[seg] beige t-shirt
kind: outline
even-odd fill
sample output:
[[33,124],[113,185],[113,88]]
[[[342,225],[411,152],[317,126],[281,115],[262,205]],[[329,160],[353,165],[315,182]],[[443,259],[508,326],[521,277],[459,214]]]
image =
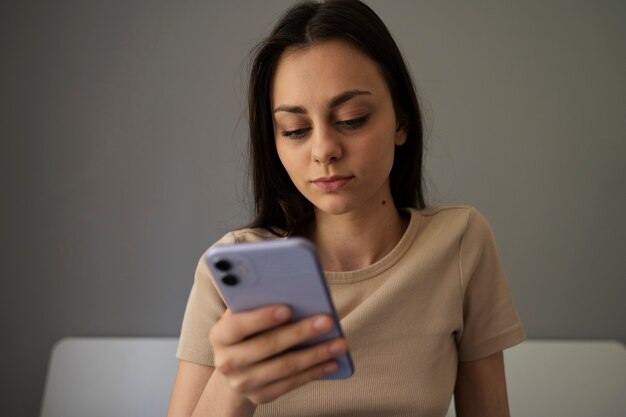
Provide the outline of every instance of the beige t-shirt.
[[[443,206],[419,210],[409,209],[411,223],[394,249],[381,260],[364,269],[346,272],[330,272],[325,274],[354,363],[355,373],[351,378],[337,381],[314,381],[258,408],[254,416],[401,416],[444,417],[452,397],[458,361],[468,361],[482,358],[524,341],[525,335],[510,294],[489,224],[475,208],[464,206]],[[213,355],[208,339],[209,330],[225,311],[226,306],[213,285],[209,270],[200,260],[184,318],[177,358],[213,367]],[[265,230],[245,229],[227,234],[217,244],[277,238]]]

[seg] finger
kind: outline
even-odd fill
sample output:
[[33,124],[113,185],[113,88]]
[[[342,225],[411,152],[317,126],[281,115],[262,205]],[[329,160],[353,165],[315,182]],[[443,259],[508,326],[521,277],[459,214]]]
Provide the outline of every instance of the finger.
[[229,363],[235,364],[239,367],[246,367],[256,363],[277,355],[293,347],[322,334],[324,334],[331,330],[333,326],[333,321],[328,315],[321,315],[303,319],[297,322],[287,324],[265,332],[231,347],[229,351]]
[[300,373],[317,365],[327,362],[335,357],[340,355],[347,351],[347,342],[343,339],[339,338],[326,342],[322,343],[303,349],[286,353],[247,368],[240,372],[236,372],[228,376],[229,380],[235,389],[244,393],[259,389],[267,385]]
[[219,345],[223,346],[232,345],[240,342],[253,335],[267,330],[278,325],[285,323],[291,316],[291,310],[286,305],[274,305],[249,311],[232,314],[226,314],[213,326],[210,336],[211,342],[214,346]]
[[253,403],[258,404],[269,402],[307,383],[321,378],[336,371],[338,367],[337,361],[331,360],[303,371],[297,374],[292,376],[267,385],[246,395]]

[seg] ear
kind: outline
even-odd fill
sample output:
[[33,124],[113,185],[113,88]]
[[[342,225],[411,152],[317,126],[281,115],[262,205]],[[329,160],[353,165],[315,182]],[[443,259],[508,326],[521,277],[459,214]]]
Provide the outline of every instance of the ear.
[[402,124],[402,125],[398,122],[395,134],[394,142],[396,146],[400,146],[404,144],[406,142],[407,136],[407,123]]

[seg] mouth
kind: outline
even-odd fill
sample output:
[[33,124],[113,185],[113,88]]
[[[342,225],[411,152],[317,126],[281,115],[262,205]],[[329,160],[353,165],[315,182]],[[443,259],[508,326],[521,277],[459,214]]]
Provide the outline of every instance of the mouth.
[[330,192],[336,191],[345,186],[355,177],[353,176],[331,176],[329,177],[320,177],[313,180],[311,182],[318,187],[325,191]]

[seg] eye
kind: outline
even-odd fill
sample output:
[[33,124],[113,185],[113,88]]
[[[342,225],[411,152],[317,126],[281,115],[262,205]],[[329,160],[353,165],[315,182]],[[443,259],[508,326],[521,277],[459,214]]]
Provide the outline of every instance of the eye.
[[287,131],[281,131],[281,135],[284,137],[291,139],[300,139],[304,137],[310,130],[310,128],[300,128],[302,129],[298,129]]
[[344,127],[350,129],[355,129],[362,126],[367,122],[368,118],[368,116],[367,115],[362,117],[354,119],[344,120],[338,121],[335,123],[337,126]]

